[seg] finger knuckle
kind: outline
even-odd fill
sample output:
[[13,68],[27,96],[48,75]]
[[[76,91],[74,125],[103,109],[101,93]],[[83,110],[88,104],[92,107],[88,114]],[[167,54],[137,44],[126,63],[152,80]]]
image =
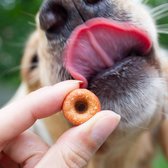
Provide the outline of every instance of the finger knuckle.
[[65,163],[66,167],[71,168],[77,168],[82,167],[86,165],[87,165],[88,160],[87,156],[88,155],[84,153],[82,154],[81,155],[80,151],[74,149],[68,146],[66,149],[62,150],[62,157]]

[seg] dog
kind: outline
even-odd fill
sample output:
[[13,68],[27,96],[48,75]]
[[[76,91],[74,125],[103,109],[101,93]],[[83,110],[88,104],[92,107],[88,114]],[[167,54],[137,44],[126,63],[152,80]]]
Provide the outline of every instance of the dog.
[[[121,115],[121,121],[118,127],[115,131],[107,140],[91,160],[86,168],[150,168],[157,146],[161,146],[167,159],[168,157],[168,121],[166,117],[167,110],[168,72],[168,52],[164,49],[160,47],[158,40],[158,32],[155,18],[152,16],[159,17],[159,10],[161,10],[163,15],[164,6],[153,9],[151,9],[140,0],[77,0],[46,0],[43,3],[36,17],[37,27],[33,34],[30,37],[27,43],[22,61],[22,83],[17,95],[25,95],[44,86],[52,85],[64,80],[75,79],[83,81],[83,86],[95,93],[99,98],[102,105],[102,109],[109,109]],[[54,141],[65,131],[72,126],[66,121],[61,113],[43,120],[42,126],[45,131],[35,130],[42,136],[47,138],[49,142]]]

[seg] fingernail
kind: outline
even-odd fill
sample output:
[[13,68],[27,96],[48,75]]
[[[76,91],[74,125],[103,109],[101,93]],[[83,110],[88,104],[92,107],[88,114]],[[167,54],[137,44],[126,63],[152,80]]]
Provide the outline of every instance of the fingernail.
[[83,81],[77,80],[68,80],[61,82],[62,83],[83,83]]
[[92,133],[91,133],[93,140],[99,143],[100,145],[104,143],[104,142],[108,137],[113,132],[117,126],[121,118],[120,115],[117,114],[111,111],[103,111],[101,112],[100,112],[102,116],[99,116],[99,118],[94,124],[92,128]]
[[63,81],[52,86],[56,86],[63,85],[61,86],[65,85],[63,86],[67,85],[71,85],[78,84],[79,85],[83,83],[82,81],[78,80],[65,80],[67,81]]

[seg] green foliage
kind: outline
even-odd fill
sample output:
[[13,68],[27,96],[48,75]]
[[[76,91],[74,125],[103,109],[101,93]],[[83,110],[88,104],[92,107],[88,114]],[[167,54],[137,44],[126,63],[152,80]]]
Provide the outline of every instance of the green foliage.
[[19,72],[20,68],[19,66],[24,47],[25,42],[29,34],[35,27],[35,16],[37,11],[38,11],[41,1],[41,0],[10,0],[0,0],[0,21],[1,19],[0,26],[0,73],[0,82],[9,82],[13,84],[18,83],[19,79]]
[[162,154],[160,150],[159,150],[157,154],[153,163],[153,168],[168,168],[168,161],[166,159]]

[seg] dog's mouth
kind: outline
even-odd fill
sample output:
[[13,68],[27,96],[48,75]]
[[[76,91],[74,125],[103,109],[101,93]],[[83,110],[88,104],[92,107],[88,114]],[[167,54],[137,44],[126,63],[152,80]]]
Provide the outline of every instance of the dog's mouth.
[[128,57],[133,57],[137,56],[146,57],[151,50],[152,46],[152,42],[146,32],[128,23],[122,23],[107,19],[103,18],[94,18],[77,27],[72,33],[70,37],[67,42],[67,45],[64,52],[64,65],[66,69],[74,79],[83,81],[83,87],[88,87],[88,82],[96,75],[101,74],[101,72],[107,69],[115,67],[115,65],[120,63]]
[[121,120],[119,128],[126,131],[131,130],[127,128],[136,129],[145,125],[147,127],[153,116],[158,111],[157,106],[158,97],[158,93],[159,93],[157,85],[160,74],[157,65],[157,61],[155,57],[152,41],[146,32],[128,23],[123,23],[117,22],[103,18],[96,18],[88,21],[82,25],[78,26],[72,33],[67,42],[64,53],[64,63],[65,67],[69,73],[74,79],[83,81],[84,82],[82,87],[86,87],[97,95],[101,101],[102,111],[107,109],[112,110],[121,115]]

